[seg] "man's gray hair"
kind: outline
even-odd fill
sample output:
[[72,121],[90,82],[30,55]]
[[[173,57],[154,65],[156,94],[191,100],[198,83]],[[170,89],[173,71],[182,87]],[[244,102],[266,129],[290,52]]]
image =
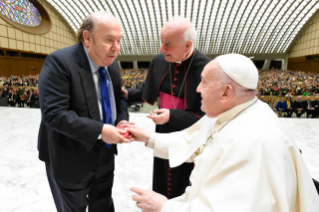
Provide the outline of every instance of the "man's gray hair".
[[[96,24],[94,19],[93,14],[91,14],[84,18],[83,22],[76,35],[78,42],[83,42],[84,38],[83,40],[83,33],[84,31],[88,31],[92,34],[94,32]],[[91,38],[94,39],[94,38],[95,37]]]
[[186,41],[191,40],[194,46],[197,36],[197,35],[195,27],[192,25],[190,28],[185,31],[183,35],[184,41],[184,42],[188,42]]

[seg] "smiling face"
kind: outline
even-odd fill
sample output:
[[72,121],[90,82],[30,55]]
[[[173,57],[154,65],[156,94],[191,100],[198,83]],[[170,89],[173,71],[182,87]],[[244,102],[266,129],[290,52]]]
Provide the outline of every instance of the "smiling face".
[[107,66],[112,64],[118,55],[120,50],[120,42],[122,35],[121,27],[120,26],[116,19],[108,14],[102,14],[97,18],[96,16],[96,21],[95,30],[91,33],[87,31],[83,31],[83,39],[84,39],[83,43],[86,48],[89,55],[94,62],[96,64],[101,67]]
[[220,101],[223,91],[221,84],[220,86],[218,75],[217,77],[215,73],[220,67],[215,59],[214,61],[213,61],[206,65],[201,75],[201,81],[196,90],[199,93],[201,93],[202,100],[201,105],[201,110],[205,112],[208,117],[215,117],[219,114],[220,114],[223,109],[223,105]]

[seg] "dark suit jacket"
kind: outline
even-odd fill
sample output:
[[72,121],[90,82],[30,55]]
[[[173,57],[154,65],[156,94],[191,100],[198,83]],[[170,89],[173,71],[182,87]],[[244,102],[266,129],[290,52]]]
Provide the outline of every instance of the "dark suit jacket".
[[[304,108],[306,111],[308,108],[308,103],[306,99],[304,102],[303,100]],[[310,101],[311,106],[314,108],[313,101]]]
[[298,109],[302,108],[304,111],[305,107],[304,108],[305,105],[303,101],[299,102],[296,100],[294,102],[294,110],[296,111]]
[[[55,178],[67,182],[78,182],[91,171],[97,162],[101,145],[105,145],[102,141],[97,139],[101,133],[103,125],[101,119],[95,87],[93,78],[88,59],[81,43],[71,46],[71,47],[59,50],[47,56],[39,77],[39,96],[42,118],[39,132],[38,141],[39,159],[50,163],[53,174]],[[112,80],[115,97],[117,113],[117,118],[116,123],[122,120],[128,120],[127,104],[124,95],[121,91],[121,81],[118,64],[115,60],[108,68]],[[116,146],[112,144],[112,149],[116,154]]]

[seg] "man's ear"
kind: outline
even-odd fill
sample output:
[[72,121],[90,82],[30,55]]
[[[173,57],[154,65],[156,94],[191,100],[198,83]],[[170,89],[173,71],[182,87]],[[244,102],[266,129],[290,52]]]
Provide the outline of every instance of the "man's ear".
[[91,42],[91,38],[92,40],[90,32],[86,30],[85,30],[81,33],[83,33],[83,42],[84,46],[88,48],[89,46],[90,48]]
[[185,46],[187,49],[192,47],[193,42],[190,40],[188,40],[185,45]]

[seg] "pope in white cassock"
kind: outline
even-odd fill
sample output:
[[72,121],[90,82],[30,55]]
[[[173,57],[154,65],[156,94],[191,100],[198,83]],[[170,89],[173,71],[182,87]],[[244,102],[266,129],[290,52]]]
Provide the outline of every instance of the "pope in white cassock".
[[230,54],[217,57],[204,68],[197,91],[201,93],[202,99],[201,109],[207,114],[192,126],[182,131],[166,134],[150,133],[133,126],[127,126],[127,130],[132,134],[132,139],[145,142],[147,146],[154,149],[154,156],[169,159],[171,167],[175,167],[185,162],[195,162],[195,166],[190,178],[191,184],[182,196],[169,200],[157,193],[137,188],[130,189],[139,195],[133,195],[133,198],[144,212],[274,212],[319,212],[319,198],[308,170],[295,143],[281,124],[278,118],[268,105],[258,100],[255,95],[258,81],[258,72],[252,61],[244,56],[236,54]]

